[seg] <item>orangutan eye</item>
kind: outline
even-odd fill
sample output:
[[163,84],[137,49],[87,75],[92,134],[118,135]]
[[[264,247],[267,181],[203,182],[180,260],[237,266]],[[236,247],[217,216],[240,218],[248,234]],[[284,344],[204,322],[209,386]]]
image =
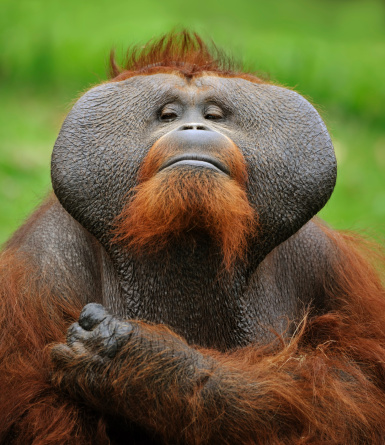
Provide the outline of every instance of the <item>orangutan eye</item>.
[[159,119],[164,122],[170,122],[174,120],[178,117],[178,115],[176,111],[166,106],[161,110],[159,115]]
[[222,117],[222,116],[214,114],[209,114],[209,113],[204,116],[206,120],[207,119],[210,120],[214,120],[221,119]]
[[210,120],[218,120],[223,118],[224,117],[224,113],[219,107],[214,105],[210,105],[205,111],[204,114],[204,118]]
[[170,112],[166,113],[162,113],[160,117],[162,121],[171,121],[177,118],[177,117],[176,113]]

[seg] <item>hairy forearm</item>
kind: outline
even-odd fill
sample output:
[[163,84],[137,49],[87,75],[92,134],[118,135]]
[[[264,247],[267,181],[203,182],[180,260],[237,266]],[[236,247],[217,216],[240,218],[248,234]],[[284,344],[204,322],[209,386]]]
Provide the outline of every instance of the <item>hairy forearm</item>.
[[[384,393],[372,382],[371,370],[340,350],[336,339],[313,347],[306,345],[305,329],[285,347],[273,351],[252,346],[225,354],[215,351],[195,349],[165,327],[138,322],[125,322],[107,314],[101,306],[89,305],[97,308],[96,322],[84,311],[80,321],[70,329],[66,345],[59,345],[52,351],[56,370],[52,381],[59,388],[97,411],[116,418],[133,422],[163,438],[166,443],[179,442],[188,444],[207,443],[231,444],[236,443],[297,443],[304,438],[309,441],[319,438],[334,443],[358,443],[369,438],[374,444],[382,434],[383,408],[373,411],[373,404],[379,404]],[[319,318],[319,323],[330,323],[329,330],[338,323],[338,317],[327,316]]]

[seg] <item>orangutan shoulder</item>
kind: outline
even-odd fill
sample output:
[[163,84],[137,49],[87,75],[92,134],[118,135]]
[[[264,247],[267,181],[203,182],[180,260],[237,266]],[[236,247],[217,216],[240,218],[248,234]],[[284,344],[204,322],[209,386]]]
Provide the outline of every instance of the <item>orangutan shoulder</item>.
[[[28,262],[32,265],[35,277],[45,282],[50,281],[54,291],[60,294],[78,286],[79,294],[88,294],[93,295],[92,301],[96,301],[100,282],[99,278],[101,247],[91,234],[78,223],[61,205],[55,196],[51,195],[29,218],[25,223],[6,244],[5,248],[16,252],[20,259]],[[87,283],[87,285],[80,285],[80,283]],[[85,302],[88,297],[84,295]]]
[[324,305],[325,295],[324,288],[325,278],[331,271],[330,269],[333,262],[331,258],[333,250],[331,247],[331,242],[329,238],[322,228],[326,224],[317,218],[314,218],[307,223],[295,234],[275,248],[266,258],[261,265],[265,273],[273,277],[276,286],[280,293],[287,294],[288,298],[297,297],[305,304]]

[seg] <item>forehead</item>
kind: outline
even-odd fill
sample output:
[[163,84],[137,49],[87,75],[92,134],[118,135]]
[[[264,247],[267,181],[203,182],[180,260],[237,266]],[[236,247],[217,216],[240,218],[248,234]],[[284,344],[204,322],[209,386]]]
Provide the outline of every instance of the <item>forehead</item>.
[[187,79],[183,76],[176,74],[161,73],[157,74],[132,77],[119,83],[133,86],[135,85],[141,88],[148,88],[151,90],[156,91],[156,95],[163,94],[171,97],[176,96],[181,99],[187,101],[191,100],[208,99],[212,97],[228,97],[232,95],[236,92],[240,93],[253,90],[261,86],[245,79],[233,77],[222,77],[208,74],[199,76],[191,79]]

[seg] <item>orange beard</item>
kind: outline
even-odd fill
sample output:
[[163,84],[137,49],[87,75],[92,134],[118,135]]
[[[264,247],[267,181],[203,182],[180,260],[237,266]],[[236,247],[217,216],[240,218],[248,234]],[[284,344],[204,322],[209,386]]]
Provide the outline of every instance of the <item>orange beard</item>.
[[[191,236],[198,231],[207,233],[220,248],[223,254],[223,264],[226,270],[230,270],[236,259],[245,259],[247,240],[255,232],[256,224],[255,213],[248,201],[244,185],[226,175],[209,170],[193,167],[178,167],[163,170],[148,179],[148,165],[151,164],[151,149],[142,167],[139,179],[144,178],[133,191],[132,197],[116,220],[115,236],[113,241],[121,243],[137,254],[155,253],[165,248],[173,240]],[[234,161],[231,167],[233,171],[231,176],[238,179],[247,177],[243,157],[235,146],[238,152],[235,158],[239,161],[234,172]]]

